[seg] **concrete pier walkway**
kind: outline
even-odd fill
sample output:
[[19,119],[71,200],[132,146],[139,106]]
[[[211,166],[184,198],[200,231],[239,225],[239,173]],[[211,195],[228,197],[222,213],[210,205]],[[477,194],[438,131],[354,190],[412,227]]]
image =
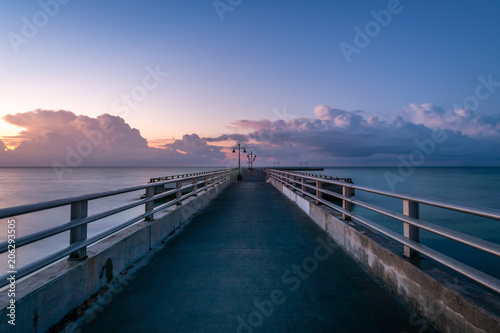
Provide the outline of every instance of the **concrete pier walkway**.
[[83,328],[83,332],[316,332],[432,332],[403,304],[334,243],[297,207],[269,184],[265,183],[263,171],[256,171],[253,177],[245,173],[244,180],[231,186],[202,211],[145,266],[134,274],[134,279],[119,293],[113,294],[111,301]]

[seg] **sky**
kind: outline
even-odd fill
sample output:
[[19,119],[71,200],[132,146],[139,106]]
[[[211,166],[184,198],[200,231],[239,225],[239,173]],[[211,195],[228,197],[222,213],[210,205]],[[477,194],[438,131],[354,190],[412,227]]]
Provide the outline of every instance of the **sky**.
[[0,166],[51,166],[55,168],[86,166],[129,166],[230,165],[237,156],[230,151],[238,142],[257,155],[256,166],[265,166],[280,161],[282,165],[380,166],[500,166],[500,2],[496,1],[392,0],[307,1],[287,0],[96,1],[54,0],[0,1]]

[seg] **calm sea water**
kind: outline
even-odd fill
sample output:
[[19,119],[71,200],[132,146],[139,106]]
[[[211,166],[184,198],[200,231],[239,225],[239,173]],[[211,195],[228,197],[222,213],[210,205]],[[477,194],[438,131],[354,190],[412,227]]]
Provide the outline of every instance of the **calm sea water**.
[[[169,167],[155,168],[74,168],[60,180],[51,168],[0,168],[0,208],[8,207],[82,195],[148,183],[150,178],[202,171],[215,170],[220,168]],[[386,179],[387,171],[398,176],[398,170],[394,168],[328,168],[323,171],[313,173],[352,178],[356,184],[370,187],[422,196],[480,207],[500,209],[500,168],[417,168],[413,173],[391,187]],[[421,206],[421,219],[448,227],[452,229],[500,244],[500,222],[451,212],[436,208]],[[500,278],[500,259],[421,230],[421,242],[492,275]],[[16,216],[17,236],[24,235],[69,221],[69,207],[62,207],[43,212]],[[70,240],[67,232],[19,249],[16,254],[18,267],[43,257],[66,246]],[[132,192],[127,194],[89,202],[89,215],[136,200],[144,193]],[[143,207],[136,208],[89,225],[89,236],[143,212]],[[402,213],[402,204],[400,200],[392,199],[357,191],[356,198]],[[354,207],[355,211],[395,231],[402,232],[402,223],[365,210],[360,207]],[[0,221],[0,241],[6,240],[7,218]],[[5,273],[7,261],[4,253],[0,258],[0,271]]]
[[[10,207],[107,191],[114,189],[119,189],[148,183],[150,178],[221,169],[221,167],[165,167],[115,168],[71,168],[60,179],[52,168],[0,168],[0,208]],[[16,233],[17,237],[35,232],[49,227],[67,223],[70,218],[70,211],[68,206],[35,213],[22,215],[15,218],[16,222]],[[63,248],[69,244],[69,232],[65,232],[16,250],[17,267],[25,265]],[[145,191],[137,191],[89,202],[89,215],[93,214],[137,200],[143,195]],[[127,219],[143,213],[144,207],[140,206],[88,225],[88,236],[125,221]],[[7,219],[2,219],[0,223],[0,241],[5,241],[7,237]],[[5,272],[7,265],[6,253],[0,255],[0,272]]]
[[[313,172],[319,174],[325,174],[340,177],[352,178],[356,184],[379,189],[409,194],[477,207],[500,209],[500,168],[416,168],[413,173],[390,186],[391,181],[387,181],[386,174],[401,176],[397,168],[326,168],[321,172]],[[500,221],[492,220],[449,211],[429,206],[420,205],[420,219],[430,222],[495,243],[500,244]],[[500,279],[500,258],[494,256],[433,234],[421,229],[421,243],[496,277]],[[402,201],[360,191],[357,191],[355,197],[360,200],[369,202],[402,214]],[[404,228],[401,222],[370,211],[361,207],[354,207],[354,211],[392,230],[402,233]]]

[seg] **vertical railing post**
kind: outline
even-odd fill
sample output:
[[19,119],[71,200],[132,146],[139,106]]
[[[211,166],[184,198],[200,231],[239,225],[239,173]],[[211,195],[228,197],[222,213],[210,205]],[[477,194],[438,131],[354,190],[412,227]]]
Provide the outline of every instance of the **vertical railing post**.
[[[180,180],[176,181],[176,189],[178,190],[180,191],[176,192],[176,199],[178,199],[182,197],[182,191],[179,190],[182,187],[182,182],[183,181]],[[175,204],[177,205],[182,205],[182,201],[181,203],[180,201]]]
[[[316,197],[319,199],[316,199],[316,205],[319,205],[321,201],[317,200],[322,198],[322,192],[320,190],[316,190]],[[316,187],[318,188],[322,188],[322,182],[320,180],[316,180]]]
[[[347,198],[350,198],[351,196],[351,188],[346,186],[342,186],[342,195]],[[343,209],[350,212],[351,210],[351,202],[348,201],[344,199],[342,201],[342,205]],[[343,213],[343,219],[346,220],[350,220],[350,218],[347,214]]]
[[[193,180],[193,184],[195,184],[193,188],[192,189],[193,192],[195,192],[197,191],[198,187],[197,182],[198,184],[198,179],[196,176]],[[193,196],[198,196],[196,195],[198,194],[194,193]]]
[[[403,200],[403,213],[404,215],[412,218],[419,219],[419,206],[418,202],[413,201],[409,200]],[[415,226],[408,223],[404,223],[404,236],[407,238],[417,242],[420,242],[419,232],[419,228]],[[419,256],[419,252],[414,250],[405,244],[404,249],[404,255],[409,258]]]
[[[302,177],[302,182],[301,180],[302,184],[302,191],[305,192],[306,190],[306,186],[303,184],[306,184],[306,178]],[[306,196],[304,195],[306,194],[302,193],[303,196]]]
[[[71,209],[70,216],[71,220],[74,220],[86,218],[88,213],[88,202],[87,200],[76,202],[71,204]],[[70,245],[78,242],[87,239],[87,223],[70,229]],[[86,251],[86,247],[81,249],[74,252],[69,255],[69,260],[84,260],[87,256]]]
[[[147,187],[146,190],[146,199],[152,198],[154,196],[155,192],[155,187]],[[145,203],[145,211],[146,213],[152,211],[154,208],[154,200],[150,201]],[[154,219],[154,214],[152,214],[147,216],[146,216],[145,220],[148,221],[153,221]]]

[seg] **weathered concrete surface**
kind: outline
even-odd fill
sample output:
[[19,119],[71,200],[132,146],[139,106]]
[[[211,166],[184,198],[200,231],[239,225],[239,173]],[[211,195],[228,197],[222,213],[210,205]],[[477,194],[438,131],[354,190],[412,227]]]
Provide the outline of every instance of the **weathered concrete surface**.
[[115,234],[88,248],[88,258],[80,262],[63,260],[17,283],[16,288],[16,317],[15,326],[9,325],[7,321],[6,309],[9,299],[6,291],[0,292],[0,332],[45,332],[51,327],[56,324],[71,310],[79,305],[106,285],[121,272],[139,259],[145,256],[182,223],[220,193],[232,182],[227,183],[200,193],[198,197],[193,197],[185,200],[182,206],[175,206],[157,214],[155,221],[151,222],[143,221],[133,225]]
[[[305,211],[320,228],[324,230],[348,253],[358,261],[414,309],[442,332],[500,332],[500,301],[499,297],[468,282],[438,265],[426,260],[418,259],[409,260],[402,255],[402,246],[389,241],[366,228],[357,224],[341,220],[341,215],[328,207],[316,205],[311,199],[302,197],[291,191],[278,182],[269,180],[276,188]],[[417,326],[423,326],[417,319],[411,318],[412,322]]]
[[302,211],[263,180],[263,174],[256,171],[254,177],[244,176],[244,181],[236,183],[216,199],[160,251],[155,254],[148,265],[134,273],[134,278],[122,292],[114,294],[110,302],[106,302],[102,310],[89,317],[89,323],[82,327],[84,332],[322,332],[424,332],[421,324],[408,308],[332,241]]

